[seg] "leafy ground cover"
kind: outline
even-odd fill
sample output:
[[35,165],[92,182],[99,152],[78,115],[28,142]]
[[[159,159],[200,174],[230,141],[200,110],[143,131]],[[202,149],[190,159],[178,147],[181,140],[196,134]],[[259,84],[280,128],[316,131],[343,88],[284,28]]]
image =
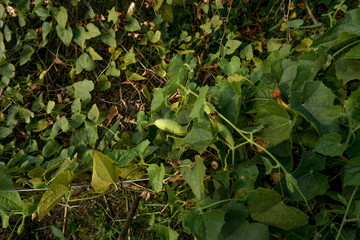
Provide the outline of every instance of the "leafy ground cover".
[[[19,0],[0,2],[0,94],[1,102],[0,125],[0,197],[1,233],[4,238],[56,239],[123,239],[127,235],[137,239],[275,239],[337,239],[355,240],[360,238],[360,98],[360,9],[357,1],[238,1],[234,0],[196,1],[191,0],[125,1],[68,1]],[[143,177],[146,181],[132,182]]]

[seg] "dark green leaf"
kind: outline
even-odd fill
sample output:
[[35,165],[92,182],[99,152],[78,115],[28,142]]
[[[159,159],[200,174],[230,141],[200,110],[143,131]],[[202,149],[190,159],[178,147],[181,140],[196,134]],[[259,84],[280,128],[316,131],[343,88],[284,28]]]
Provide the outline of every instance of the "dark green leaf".
[[350,161],[345,167],[344,186],[360,186],[360,158],[358,157],[350,160]]
[[185,137],[183,140],[184,146],[188,146],[195,150],[199,153],[202,153],[209,145],[213,140],[213,136],[211,132],[206,128],[200,127],[202,126],[195,125]]
[[334,132],[326,134],[322,137],[316,145],[315,147],[315,151],[324,155],[333,157],[335,156],[342,155],[345,150],[346,150],[346,146],[342,144],[341,143],[341,139],[342,141],[341,135],[335,132]]
[[182,212],[183,223],[186,228],[187,226],[198,240],[217,240],[222,227],[225,222],[224,220],[225,212],[218,209],[204,213],[199,213],[192,211],[187,210]]
[[155,226],[155,230],[158,237],[162,240],[174,240],[178,239],[178,233],[169,227],[163,226],[165,225],[156,224]]
[[21,66],[28,62],[29,61],[31,57],[34,52],[34,49],[29,45],[25,45],[23,48],[23,50],[21,54],[20,61],[20,66]]
[[129,163],[136,157],[141,156],[149,145],[151,143],[147,140],[146,140],[142,142],[135,147],[128,151],[119,149],[121,150],[116,150],[111,153],[110,156],[113,160],[117,162],[116,166],[123,166]]
[[271,143],[276,145],[289,138],[292,130],[295,123],[287,112],[285,108],[281,106],[275,100],[269,99],[265,104],[261,105],[257,113],[255,120],[256,125],[264,125],[265,127],[260,135],[263,140]]
[[100,37],[101,40],[106,44],[111,47],[117,48],[116,47],[117,45],[115,37],[115,33],[113,29],[109,29],[108,31],[102,31]]
[[260,188],[250,193],[247,199],[249,212],[252,218],[257,221],[273,226],[286,230],[288,230],[306,225],[308,222],[308,216],[298,209],[294,207],[286,206],[281,200],[281,195],[276,192],[272,190]]

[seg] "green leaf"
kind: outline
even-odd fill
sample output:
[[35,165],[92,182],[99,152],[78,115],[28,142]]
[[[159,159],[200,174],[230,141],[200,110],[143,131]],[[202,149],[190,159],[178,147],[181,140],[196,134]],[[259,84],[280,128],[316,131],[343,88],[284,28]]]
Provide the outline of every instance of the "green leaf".
[[[20,197],[19,193],[17,192],[11,192],[3,193],[5,192],[0,192],[0,209],[3,210],[16,210],[21,211],[25,206]],[[14,190],[13,184],[11,178],[8,178],[5,174],[1,174],[0,177],[0,191]],[[6,216],[5,218],[2,216],[3,221],[6,221]]]
[[298,209],[294,207],[286,206],[281,200],[281,195],[272,190],[260,188],[256,190],[251,192],[247,198],[248,202],[248,207],[250,215],[253,220],[283,229],[284,230],[288,230],[306,225],[308,222],[308,216]]
[[224,220],[225,214],[222,210],[218,209],[216,210],[210,211],[203,213],[198,213],[193,211],[185,210],[187,211],[182,211],[181,215],[183,220],[183,225],[191,230],[192,234],[199,240],[217,240],[222,228],[225,222]]
[[87,31],[88,29],[87,35],[87,39],[90,39],[101,35],[101,33],[97,27],[92,23],[88,23],[86,26]]
[[250,223],[247,221],[245,221],[239,225],[234,225],[231,233],[226,234],[224,239],[229,240],[266,240],[270,239],[270,235],[269,233],[268,226],[264,224],[260,223]]
[[10,216],[6,214],[5,213],[4,211],[0,210],[0,216],[2,220],[2,228],[7,228],[9,225],[9,220]]
[[150,40],[152,43],[156,43],[160,40],[161,36],[161,33],[158,29],[155,33],[152,31],[148,31],[147,34],[148,35]]
[[241,41],[237,40],[228,40],[225,46],[227,56],[228,55],[233,54],[236,50],[242,43]]
[[88,118],[94,123],[96,123],[99,119],[100,113],[98,108],[96,104],[93,104],[92,108],[89,110],[88,114]]
[[52,225],[51,224],[50,229],[51,231],[54,236],[57,240],[66,240],[65,236],[64,238],[64,233],[58,228]]
[[360,17],[360,8],[356,8],[356,9],[346,12],[348,13],[331,28],[314,41],[312,47],[317,47],[321,44],[324,44],[329,42],[334,41],[339,37],[339,35],[345,33],[343,32],[352,33],[359,35],[359,30],[360,20],[359,15]]
[[187,159],[182,161],[180,167],[180,172],[184,178],[187,183],[188,183],[196,198],[198,200],[202,199],[205,195],[205,190],[203,182],[203,178],[205,177],[205,171],[206,169],[203,163],[203,159],[197,156],[195,158],[195,163],[193,163],[189,160]]
[[134,49],[132,46],[131,49],[125,54],[124,59],[125,64],[136,63],[137,61],[135,57]]
[[320,81],[315,81],[311,82],[306,82],[301,92],[296,91],[291,93],[292,95],[290,99],[291,108],[301,113],[306,119],[314,124],[319,129],[320,133],[326,133],[331,132],[337,130],[336,123],[335,121],[324,114],[326,112],[333,106],[333,102],[335,98],[335,94]]
[[273,52],[279,49],[282,45],[282,44],[280,39],[276,39],[272,38],[268,40],[267,45],[267,51],[269,52]]
[[111,47],[117,48],[116,47],[117,45],[115,37],[115,31],[112,29],[110,29],[106,31],[102,31],[100,37],[101,40],[106,44]]
[[13,78],[15,75],[15,66],[13,64],[7,63],[0,66],[0,75],[5,76],[3,77]]
[[97,193],[102,193],[106,191],[109,187],[117,181],[119,174],[119,169],[113,165],[114,161],[107,156],[102,153],[95,150],[94,149],[93,164],[93,171],[91,183],[92,186]]
[[87,39],[87,34],[84,27],[80,26],[78,26],[76,30],[74,32],[73,38],[72,40],[76,43],[83,49],[85,48],[85,42]]
[[327,134],[320,138],[319,142],[317,143],[315,147],[315,151],[324,155],[333,157],[342,155],[345,150],[346,150],[346,146],[340,143],[342,139],[341,135],[335,132],[332,132]]
[[138,81],[145,80],[148,78],[143,77],[140,75],[136,73],[134,73],[127,71],[127,76],[128,80],[133,81]]
[[45,41],[47,36],[50,32],[52,28],[52,23],[50,22],[51,23],[47,22],[43,22],[42,27],[42,37],[43,41]]
[[234,187],[235,193],[236,191],[237,196],[246,195],[251,191],[254,190],[254,185],[256,180],[259,173],[257,166],[255,164],[251,164],[247,162],[244,162],[239,165],[236,177],[236,181]]
[[76,64],[75,71],[76,74],[80,74],[83,70],[84,69],[88,71],[91,71],[95,69],[95,66],[93,61],[90,56],[86,53],[84,53],[77,59]]
[[113,23],[113,24],[117,22],[118,18],[116,14],[115,7],[113,7],[109,12],[107,20],[108,22],[112,21]]
[[174,240],[178,239],[178,233],[169,227],[163,226],[165,225],[156,224],[154,229],[158,237],[162,240]]
[[247,59],[245,60],[250,61],[253,57],[253,50],[251,44],[248,44],[245,48],[241,50],[240,55],[240,57],[243,59]]
[[61,147],[55,140],[53,140],[48,142],[47,142],[45,146],[43,147],[42,154],[45,158],[47,158],[55,154],[60,151]]
[[335,62],[336,74],[336,75],[338,79],[342,79],[344,82],[344,84],[352,80],[360,79],[360,75],[358,69],[359,64],[360,66],[360,59],[342,59],[340,60]]
[[153,189],[156,193],[160,192],[162,190],[163,182],[165,174],[165,168],[162,162],[160,167],[156,164],[150,164],[148,168],[147,168],[150,184],[152,185]]
[[149,145],[150,143],[150,141],[146,140],[142,142],[135,147],[128,151],[124,150],[116,150],[111,153],[110,156],[117,164],[115,165],[119,166],[123,166],[129,163],[136,157],[141,156]]
[[303,25],[304,21],[301,19],[296,19],[285,23],[285,25],[291,28],[296,28],[294,29],[301,27],[299,26]]
[[131,16],[132,17],[128,17],[130,18],[128,19],[130,23],[129,25],[125,26],[126,31],[132,32],[141,30],[140,24],[139,23],[137,19]]
[[296,188],[290,195],[291,199],[298,201],[303,201],[303,195],[308,201],[319,195],[321,195],[325,194],[327,190],[330,187],[328,183],[327,176],[324,175],[317,172],[310,171],[309,173],[303,175],[303,176],[296,178],[299,188],[302,194],[302,196]]
[[280,106],[275,100],[271,99],[261,106],[257,113],[255,120],[255,125],[265,125],[260,136],[263,140],[271,143],[275,145],[280,143],[285,140],[289,138],[295,122],[291,120],[291,118],[284,107]]
[[350,161],[345,167],[344,186],[360,186],[360,157],[358,157],[350,160]]
[[71,105],[71,111],[74,113],[76,113],[81,111],[81,103],[80,98],[76,98],[78,99],[75,99]]
[[82,80],[84,81],[80,81],[73,84],[76,93],[80,98],[82,101],[86,103],[90,102],[91,98],[90,92],[94,89],[94,85],[92,81],[86,80]]
[[40,94],[33,103],[31,107],[31,110],[37,112],[41,111],[44,107],[45,105],[43,101],[43,92],[40,93]]
[[88,52],[90,56],[91,56],[92,60],[96,61],[97,60],[103,60],[103,58],[91,47],[87,47],[86,52],[87,50],[87,54]]
[[22,107],[19,107],[18,110],[17,110],[20,116],[26,123],[30,123],[30,119],[34,117],[34,113],[27,109]]
[[4,139],[5,138],[13,133],[13,129],[10,127],[6,127],[0,126],[0,140]]
[[25,45],[23,48],[23,50],[20,57],[20,66],[24,65],[26,63],[30,60],[31,57],[34,52],[34,49],[29,45]]
[[205,87],[200,88],[199,92],[199,96],[198,97],[190,114],[190,117],[197,118],[200,120],[203,118],[204,112],[204,105],[205,107],[206,98],[209,88],[208,86],[203,86]]
[[193,126],[189,133],[188,132],[183,141],[184,146],[186,146],[190,147],[200,153],[204,152],[205,150],[213,140],[213,136],[210,130],[199,125],[195,125],[196,126]]
[[69,46],[71,41],[73,37],[73,33],[71,27],[67,26],[66,28],[63,28],[58,25],[57,24],[56,29],[57,34],[61,40],[67,47]]
[[99,80],[99,85],[98,90],[100,91],[104,91],[110,88],[111,87],[111,83],[108,80],[107,76],[103,75],[102,75]]
[[63,7],[61,6],[59,11],[56,13],[55,18],[57,22],[61,28],[65,29],[68,17],[68,15],[67,10]]
[[345,106],[347,110],[349,113],[350,117],[360,123],[360,88],[353,92],[352,91],[350,96],[345,102]]
[[105,75],[110,76],[112,76],[116,77],[120,76],[120,71],[121,70],[117,69],[116,64],[114,61],[111,61],[111,62],[107,69],[106,70]]
[[225,58],[221,59],[220,63],[219,61],[218,64],[219,66],[224,72],[226,74],[229,76],[235,76],[235,73],[238,73],[239,69],[240,71],[241,62],[239,57],[235,56],[233,56],[230,62]]

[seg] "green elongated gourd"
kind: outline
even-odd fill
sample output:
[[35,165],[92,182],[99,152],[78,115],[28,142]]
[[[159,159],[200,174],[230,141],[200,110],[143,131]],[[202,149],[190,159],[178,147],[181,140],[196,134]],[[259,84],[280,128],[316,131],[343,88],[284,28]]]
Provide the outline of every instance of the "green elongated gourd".
[[186,127],[181,125],[175,121],[170,119],[157,119],[154,123],[155,126],[159,128],[159,129],[172,134],[180,136],[184,136],[187,134],[187,130]]
[[228,128],[224,125],[220,123],[219,123],[218,127],[220,135],[224,138],[224,140],[228,143],[233,147],[235,144],[233,137],[231,133]]

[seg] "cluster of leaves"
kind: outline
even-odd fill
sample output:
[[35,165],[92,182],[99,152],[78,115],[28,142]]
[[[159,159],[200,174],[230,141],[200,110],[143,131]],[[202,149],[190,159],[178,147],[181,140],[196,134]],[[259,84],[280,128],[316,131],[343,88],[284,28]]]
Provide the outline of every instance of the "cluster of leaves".
[[[2,111],[0,117],[0,212],[3,227],[8,227],[10,215],[22,214],[22,222],[17,229],[19,234],[24,230],[25,217],[36,214],[42,220],[59,201],[73,202],[71,184],[90,181],[94,191],[90,197],[95,197],[114,190],[119,179],[136,179],[147,175],[154,193],[164,197],[158,200],[167,203],[161,218],[152,217],[151,227],[161,239],[175,239],[184,232],[192,234],[198,239],[357,239],[360,233],[357,229],[360,223],[360,202],[358,190],[360,183],[360,96],[358,67],[360,62],[360,8],[352,10],[338,22],[335,17],[338,12],[347,10],[343,1],[334,7],[336,13],[329,13],[331,28],[319,37],[304,37],[305,31],[322,25],[303,26],[307,19],[296,18],[295,7],[287,6],[295,15],[277,22],[273,29],[280,29],[280,35],[301,39],[295,48],[279,36],[267,40],[243,29],[253,24],[250,20],[241,26],[234,23],[241,18],[237,11],[247,11],[251,4],[233,1],[146,1],[147,19],[136,17],[134,5],[126,2],[97,13],[101,7],[74,0],[67,4],[48,1],[20,0],[0,3],[0,63]],[[139,96],[140,101],[151,101],[151,105],[137,113],[135,130],[120,132],[121,118],[110,124],[119,113],[116,107],[106,105],[114,100],[101,100],[113,91],[129,84]],[[48,188],[45,192],[21,196],[14,188]],[[185,21],[195,11],[196,25]],[[275,3],[271,3],[261,11],[272,10]],[[117,12],[125,6],[127,13]],[[182,178],[165,176],[181,174]],[[109,9],[106,17],[101,15]]]

